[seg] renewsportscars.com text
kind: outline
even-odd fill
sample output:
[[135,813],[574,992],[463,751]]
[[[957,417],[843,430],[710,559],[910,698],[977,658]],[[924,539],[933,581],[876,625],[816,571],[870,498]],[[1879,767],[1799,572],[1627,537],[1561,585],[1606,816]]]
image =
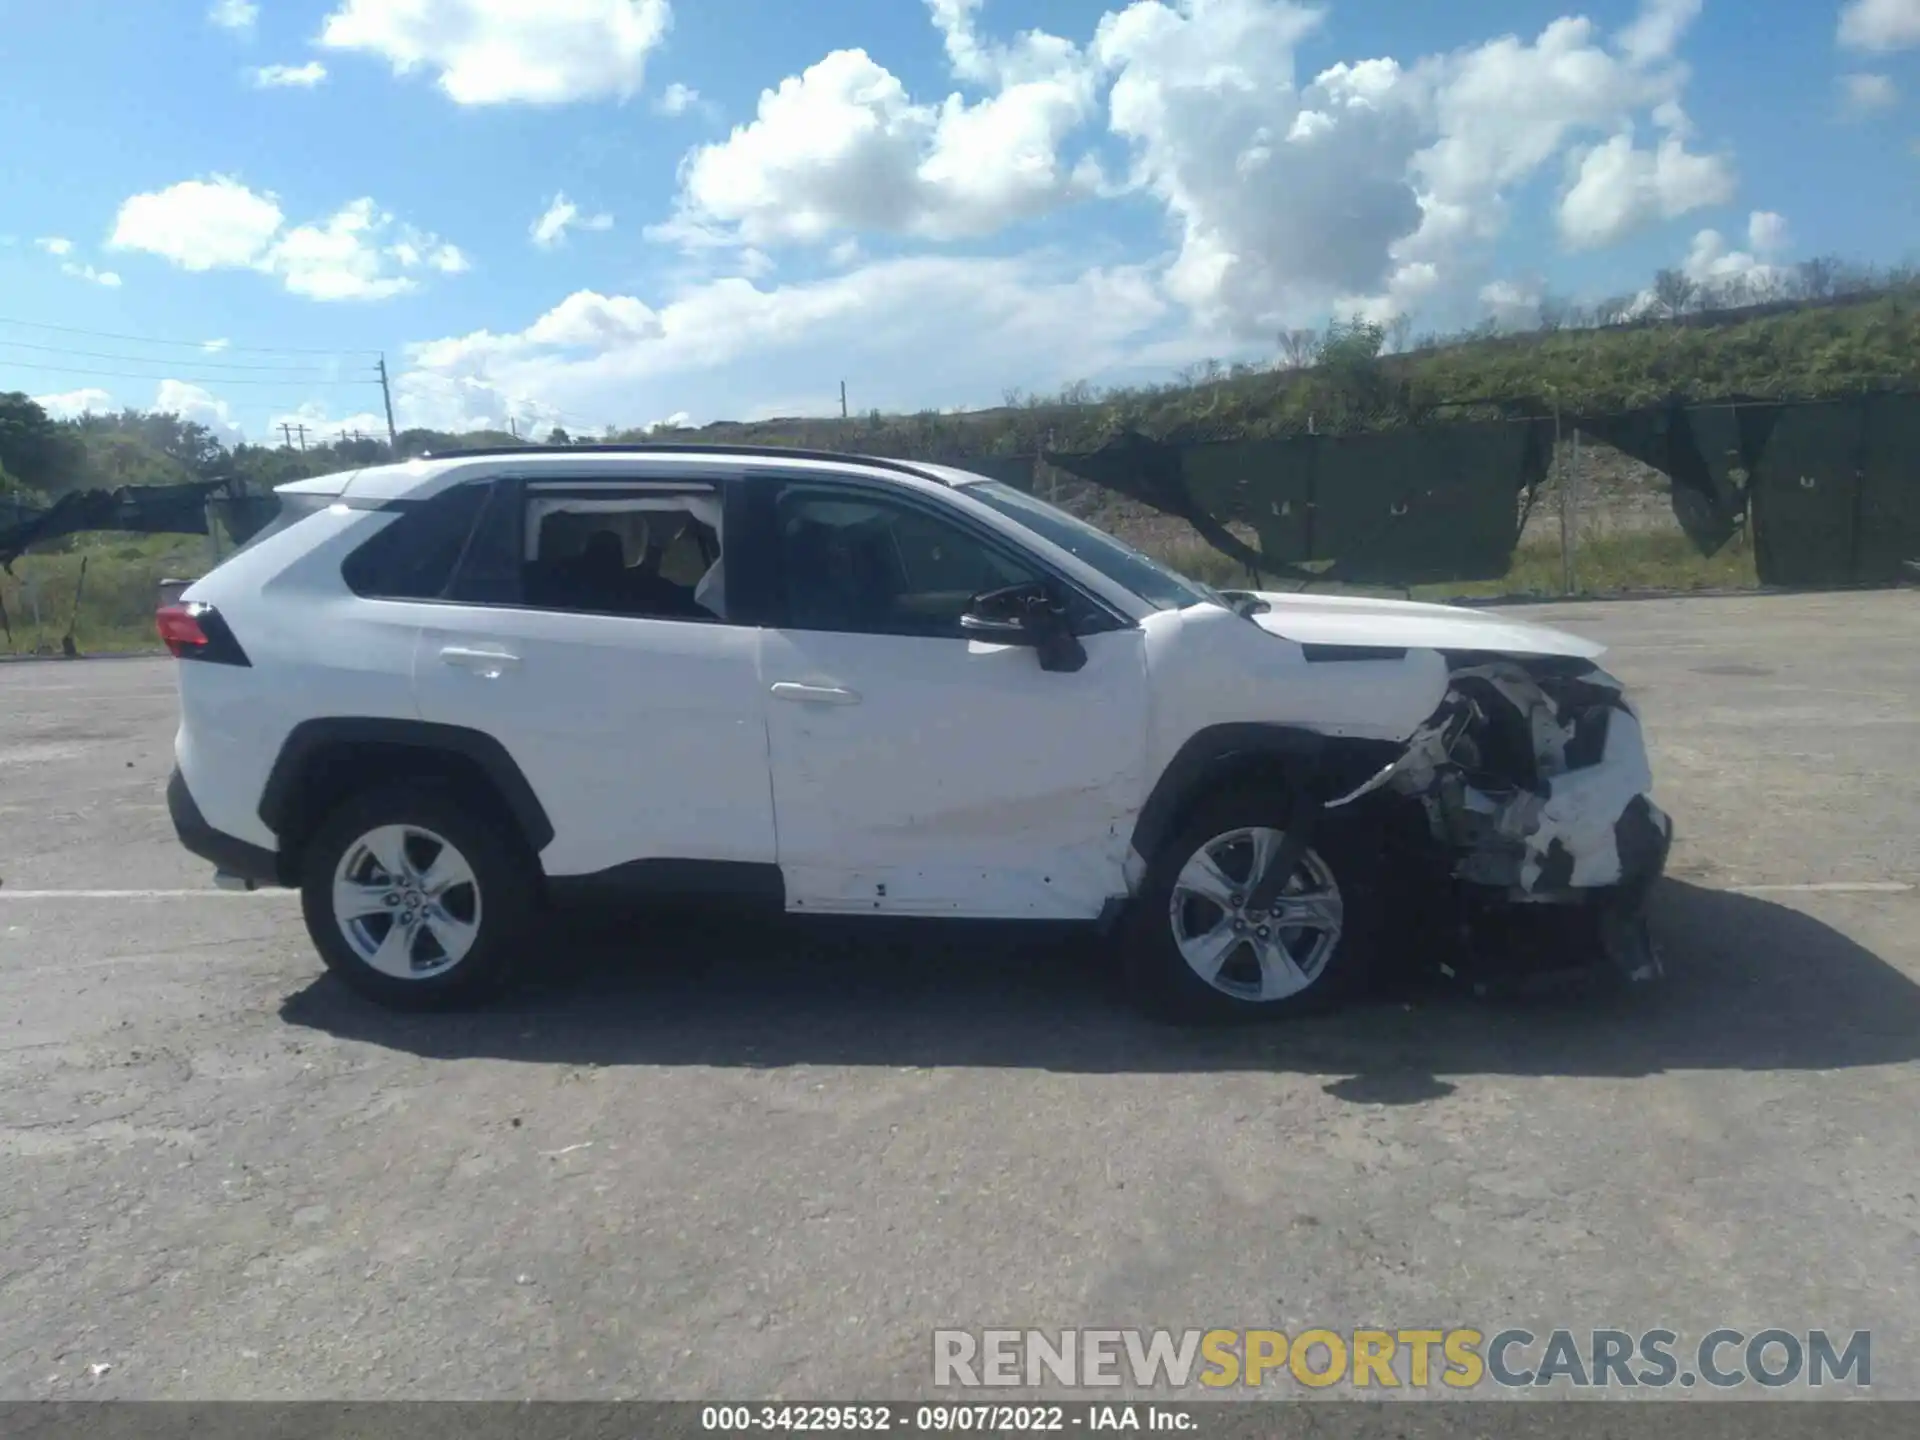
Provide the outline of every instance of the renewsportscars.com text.
[[933,1382],[939,1387],[1129,1387],[1140,1390],[1347,1386],[1358,1389],[1592,1389],[1793,1387],[1866,1389],[1871,1386],[1871,1333],[1718,1328],[1690,1340],[1675,1331],[1478,1329],[1456,1328],[1252,1330],[939,1330],[933,1334]]

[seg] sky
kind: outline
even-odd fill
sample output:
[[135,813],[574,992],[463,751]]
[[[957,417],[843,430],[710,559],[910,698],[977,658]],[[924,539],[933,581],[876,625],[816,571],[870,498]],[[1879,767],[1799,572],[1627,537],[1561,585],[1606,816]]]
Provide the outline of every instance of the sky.
[[1445,332],[1489,316],[1522,324],[1544,294],[1588,300],[1637,293],[1662,266],[1706,278],[1766,271],[1817,254],[1893,264],[1920,251],[1920,0],[1326,0],[188,0],[12,0],[0,36],[0,390],[23,389],[60,415],[125,406],[174,410],[236,440],[386,429],[377,365],[385,357],[398,426],[573,430],[837,413],[843,381],[851,412],[979,408],[1070,384],[1160,381],[1201,360],[1271,360],[1279,332],[1356,315]]

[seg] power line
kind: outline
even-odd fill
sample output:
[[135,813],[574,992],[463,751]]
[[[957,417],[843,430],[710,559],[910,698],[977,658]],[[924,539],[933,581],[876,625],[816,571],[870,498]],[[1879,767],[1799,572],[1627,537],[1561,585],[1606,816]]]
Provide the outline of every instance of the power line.
[[[148,357],[116,353],[66,349],[62,347],[44,346],[0,337],[0,347],[29,350],[41,353],[155,365],[169,365],[175,362],[165,357]],[[198,368],[211,369],[267,372],[306,375],[324,375],[330,371],[310,365],[290,366],[265,364],[220,362],[209,360],[194,360],[193,364]],[[338,369],[334,366],[332,373],[338,376]],[[367,378],[373,378],[370,369]]]
[[[209,352],[209,342],[202,340],[175,340],[99,331],[0,317],[0,325],[57,333],[78,335],[99,339],[113,339],[146,345],[185,347]],[[370,359],[378,353],[371,350],[338,350],[310,347],[265,347],[226,345],[212,347],[211,353],[227,350],[242,353],[275,354],[308,354],[338,356],[361,356]]]
[[[369,387],[378,383],[373,379],[300,380],[296,379],[252,379],[199,375],[177,372],[144,374],[48,365],[37,362],[11,361],[5,362],[18,369],[49,373],[77,375],[87,378],[157,381],[170,380],[212,386],[247,385],[271,385],[297,390],[318,386],[339,387]],[[152,364],[165,365],[165,360],[154,360]]]

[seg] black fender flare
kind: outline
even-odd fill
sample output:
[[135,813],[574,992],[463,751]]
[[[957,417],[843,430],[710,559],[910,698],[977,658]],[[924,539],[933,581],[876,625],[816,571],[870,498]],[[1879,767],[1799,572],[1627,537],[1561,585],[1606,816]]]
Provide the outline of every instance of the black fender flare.
[[555,830],[536,793],[506,748],[496,738],[465,727],[405,719],[361,717],[332,717],[301,722],[288,734],[270,772],[257,810],[261,820],[277,835],[283,834],[293,814],[303,774],[316,755],[336,747],[360,745],[403,746],[423,751],[455,754],[476,765],[492,784],[536,855],[554,839]]
[[1179,748],[1160,775],[1136,818],[1131,839],[1133,851],[1149,861],[1180,823],[1191,802],[1218,782],[1229,767],[1251,762],[1269,764],[1280,771],[1287,784],[1298,793],[1310,791],[1321,770],[1330,741],[1326,735],[1297,727],[1256,722],[1235,722],[1209,726],[1194,733]]

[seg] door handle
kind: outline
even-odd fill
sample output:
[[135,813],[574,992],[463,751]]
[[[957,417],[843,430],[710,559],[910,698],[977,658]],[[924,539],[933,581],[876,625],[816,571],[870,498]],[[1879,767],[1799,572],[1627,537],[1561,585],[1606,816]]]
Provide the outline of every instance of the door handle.
[[860,703],[859,693],[841,687],[813,685],[791,682],[779,682],[772,685],[771,692],[776,698],[805,703],[841,705],[850,705]]
[[439,651],[440,659],[447,665],[470,670],[486,678],[496,678],[506,671],[517,669],[521,663],[519,656],[503,650],[448,646]]

